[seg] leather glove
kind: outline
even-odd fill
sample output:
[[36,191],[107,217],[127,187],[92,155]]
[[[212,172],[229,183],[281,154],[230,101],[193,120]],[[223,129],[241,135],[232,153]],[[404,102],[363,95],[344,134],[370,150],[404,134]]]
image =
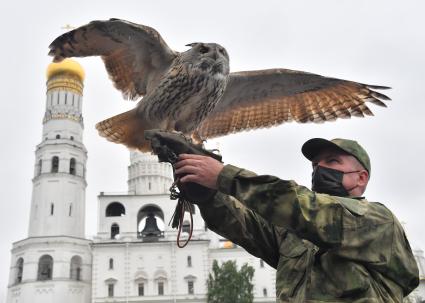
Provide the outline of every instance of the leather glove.
[[[194,154],[208,156],[213,158],[221,162],[222,160],[221,154],[219,155],[203,148],[202,145],[196,145],[190,142],[191,141],[181,134],[169,132],[161,130],[148,130],[144,132],[145,138],[151,142],[151,146],[154,154],[158,156],[160,162],[170,162],[172,165],[176,163],[180,154]],[[196,204],[200,204],[212,198],[217,191],[192,182],[183,184],[179,183],[177,178],[177,185],[182,196],[192,203]],[[174,176],[175,180],[176,182],[176,176]]]

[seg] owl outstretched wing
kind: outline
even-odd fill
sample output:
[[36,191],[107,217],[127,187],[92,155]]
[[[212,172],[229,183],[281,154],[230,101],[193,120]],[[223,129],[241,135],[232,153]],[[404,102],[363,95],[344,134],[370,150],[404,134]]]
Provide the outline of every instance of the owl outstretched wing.
[[390,87],[369,85],[333,78],[329,78],[314,74],[284,69],[265,70],[236,72],[229,75],[229,81],[223,96],[215,108],[201,124],[197,131],[201,138],[206,139],[221,136],[246,130],[275,126],[287,122],[294,121],[302,123],[311,122],[317,123],[355,116],[373,115],[365,103],[370,102],[380,106],[386,106],[381,100],[391,100],[386,96],[372,89],[386,89]]
[[157,83],[164,72],[168,70],[177,53],[170,49],[157,31],[149,27],[118,19],[111,19],[107,21],[95,21],[59,36],[51,43],[49,55],[54,56],[54,61],[58,62],[65,58],[70,57],[101,56],[105,64],[106,69],[116,88],[121,91],[125,98],[134,100],[148,93]]

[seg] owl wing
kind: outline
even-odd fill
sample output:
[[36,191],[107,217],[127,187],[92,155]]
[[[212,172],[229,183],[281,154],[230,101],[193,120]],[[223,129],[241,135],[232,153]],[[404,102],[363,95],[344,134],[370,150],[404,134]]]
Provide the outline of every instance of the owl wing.
[[391,100],[388,97],[371,89],[386,89],[390,87],[368,85],[334,78],[329,78],[314,74],[284,69],[272,69],[268,70],[246,71],[230,74],[228,83],[223,96],[215,108],[200,125],[196,132],[204,139],[216,137],[247,130],[275,126],[285,122],[294,121],[302,123],[311,122],[317,123],[355,116],[373,115],[365,103],[370,102],[380,106],[387,106],[380,100]]
[[66,58],[71,57],[101,56],[105,64],[106,69],[116,88],[122,92],[125,98],[133,100],[144,95],[155,86],[161,76],[169,67],[177,53],[170,49],[157,31],[147,26],[141,25],[118,19],[111,19],[107,21],[94,21],[64,34],[55,39],[51,44],[49,55],[53,56],[56,63]]

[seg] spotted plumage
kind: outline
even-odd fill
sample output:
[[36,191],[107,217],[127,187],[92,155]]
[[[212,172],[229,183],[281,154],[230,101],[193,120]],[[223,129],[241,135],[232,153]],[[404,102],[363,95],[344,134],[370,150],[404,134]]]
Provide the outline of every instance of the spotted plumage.
[[177,52],[170,49],[155,29],[118,19],[111,19],[107,21],[95,21],[64,34],[52,42],[49,53],[56,62],[68,57],[101,56],[108,73],[116,88],[120,90],[125,98],[134,100],[142,98],[134,109],[105,120],[96,125],[100,135],[111,141],[147,152],[150,148],[144,138],[143,131],[149,129],[177,130],[198,140],[216,137],[245,130],[274,126],[291,121],[302,122],[321,122],[354,116],[373,115],[365,103],[370,102],[380,106],[386,106],[382,101],[390,98],[373,90],[388,88],[381,86],[374,86],[297,71],[282,69],[275,69],[229,73],[229,58],[225,49],[216,43],[192,43],[188,45],[190,49],[184,52]]

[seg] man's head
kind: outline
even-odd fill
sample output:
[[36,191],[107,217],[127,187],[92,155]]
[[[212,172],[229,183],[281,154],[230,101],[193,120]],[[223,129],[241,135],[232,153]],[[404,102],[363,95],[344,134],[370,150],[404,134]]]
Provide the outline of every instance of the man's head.
[[302,152],[306,158],[312,161],[313,169],[312,190],[319,192],[342,196],[361,196],[365,191],[369,178],[371,169],[370,160],[365,150],[355,141],[344,139],[334,139],[330,141],[319,138],[307,140],[302,147]]

